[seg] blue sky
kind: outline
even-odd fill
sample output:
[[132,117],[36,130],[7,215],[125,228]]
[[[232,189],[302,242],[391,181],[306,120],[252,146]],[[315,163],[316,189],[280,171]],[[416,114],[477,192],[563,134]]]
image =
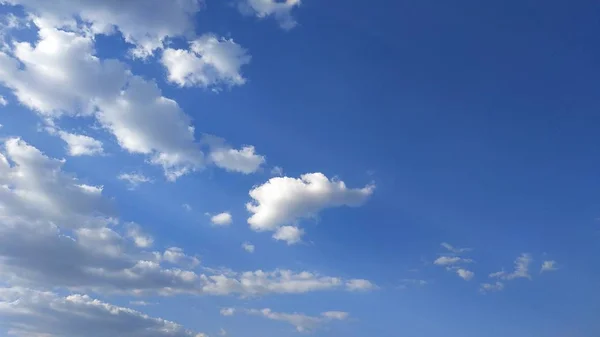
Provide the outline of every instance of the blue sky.
[[0,336],[234,336],[507,336],[589,337],[600,334],[597,255],[600,251],[599,108],[598,91],[600,48],[597,42],[599,4],[592,1],[505,1],[501,2],[383,1],[216,0],[78,1],[9,0],[1,6],[0,51],[0,187]]

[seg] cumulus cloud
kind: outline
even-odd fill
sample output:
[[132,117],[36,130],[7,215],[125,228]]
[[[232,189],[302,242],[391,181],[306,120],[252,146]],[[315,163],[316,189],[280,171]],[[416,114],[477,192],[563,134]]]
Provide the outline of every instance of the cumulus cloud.
[[497,278],[505,280],[512,280],[520,278],[524,278],[531,279],[531,275],[529,273],[529,266],[533,260],[531,254],[524,253],[516,259],[514,263],[515,267],[513,272],[508,273],[504,271],[495,272],[489,275],[492,278]]
[[228,212],[223,212],[218,214],[211,217],[211,222],[213,225],[220,226],[229,226],[232,222],[232,217],[230,213]]
[[329,322],[337,320],[340,321],[347,319],[349,315],[347,312],[337,311],[330,311],[321,313],[319,316],[310,316],[300,313],[285,313],[275,312],[268,308],[263,309],[249,309],[245,310],[246,313],[252,315],[257,315],[272,320],[285,322],[294,326],[298,332],[310,332],[322,325]]
[[5,97],[4,97],[0,95],[0,106],[7,106],[8,104],[8,102]]
[[296,7],[300,6],[301,0],[285,0],[281,1],[277,0],[239,0],[238,8],[242,14],[249,15],[253,15],[259,18],[264,18],[270,16],[275,17],[281,27],[286,30],[291,29],[297,25],[297,23],[291,14],[292,10]]
[[245,242],[242,244],[242,248],[247,252],[250,253],[254,253],[255,249],[255,246],[249,242]]
[[346,286],[347,290],[352,291],[367,291],[372,290],[377,288],[377,286],[370,281],[369,280],[361,279],[354,279],[347,282],[346,281]]
[[144,174],[135,172],[131,172],[129,173],[123,173],[118,176],[117,179],[127,182],[129,190],[135,190],[138,186],[144,183],[150,183],[154,181],[150,178],[145,176]]
[[8,4],[23,5],[29,12],[46,19],[54,26],[60,27],[67,26],[73,29],[78,27],[75,17],[87,25],[87,31],[97,34],[113,34],[117,31],[121,33],[125,41],[135,46],[132,55],[140,57],[145,57],[152,54],[157,49],[162,48],[166,38],[192,34],[194,29],[194,16],[200,10],[202,1],[198,0],[179,0],[175,1],[153,0],[131,0],[124,2],[117,0],[104,1],[88,0],[62,0],[49,2],[45,0],[5,0]]
[[176,265],[180,265],[192,268],[200,264],[200,260],[194,256],[190,256],[184,253],[183,249],[178,247],[168,247],[162,255],[162,260]]
[[273,235],[274,240],[285,241],[288,245],[292,245],[301,242],[301,239],[304,234],[304,230],[294,226],[282,226],[277,229]]
[[254,146],[248,145],[244,146],[240,149],[235,149],[226,143],[224,139],[211,135],[204,135],[201,141],[209,147],[209,160],[217,166],[231,172],[237,172],[245,174],[250,174],[259,170],[260,168],[266,161],[265,157],[256,153]]
[[9,335],[24,336],[79,336],[102,337],[106,336],[157,337],[197,337],[201,335],[184,328],[179,324],[159,318],[150,317],[140,312],[130,309],[113,305],[82,295],[77,294],[63,297],[51,292],[42,292],[24,288],[0,288],[0,313],[8,329]]
[[362,205],[374,193],[375,185],[368,185],[362,188],[348,188],[343,181],[328,178],[322,173],[303,174],[300,178],[280,177],[274,177],[265,183],[252,189],[249,194],[253,200],[246,204],[246,208],[253,214],[248,220],[251,228],[256,231],[278,231],[282,226],[289,226],[304,218],[314,217],[323,209],[342,206],[349,206],[354,207]]
[[474,272],[461,268],[460,268],[456,270],[457,275],[463,279],[467,281],[471,280],[474,276],[475,275]]
[[186,86],[213,87],[217,87],[224,85],[229,87],[244,84],[246,80],[241,73],[241,67],[249,63],[251,58],[247,51],[231,39],[219,38],[212,34],[206,34],[189,43],[190,45],[189,50],[168,48],[162,53],[161,62],[167,70],[167,79],[171,82],[176,84],[182,87]]
[[[17,138],[12,138],[5,141],[4,146],[4,154],[0,153],[0,216],[7,223],[14,219],[26,220],[36,222],[59,223],[63,226],[73,228],[92,225],[99,217],[89,217],[90,214],[101,215],[108,218],[115,215],[110,203],[102,197],[103,187],[87,185],[76,178],[62,170],[64,161],[49,158],[36,148]],[[103,225],[107,219],[101,219],[100,224]]]
[[61,139],[67,143],[68,148],[67,148],[69,155],[74,156],[82,156],[86,155],[89,156],[98,155],[103,153],[103,146],[102,142],[91,137],[84,135],[69,133],[61,130],[57,132]]
[[556,265],[556,261],[552,260],[546,260],[548,261],[543,261],[540,272],[542,273],[545,272],[552,271],[556,271],[557,269]]

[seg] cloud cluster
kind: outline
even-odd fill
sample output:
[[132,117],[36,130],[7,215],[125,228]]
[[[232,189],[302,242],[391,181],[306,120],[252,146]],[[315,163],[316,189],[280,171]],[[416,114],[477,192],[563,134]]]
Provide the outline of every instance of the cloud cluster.
[[472,259],[459,256],[472,250],[469,248],[461,248],[455,247],[445,242],[440,245],[448,251],[448,252],[434,260],[433,264],[444,267],[449,271],[455,272],[457,276],[461,278],[466,281],[470,281],[476,274],[470,270],[469,270],[464,267],[465,264],[469,264],[474,262]]
[[60,27],[79,28],[75,17],[87,24],[91,33],[96,34],[112,34],[118,31],[127,42],[134,45],[132,55],[140,57],[150,56],[156,49],[161,49],[167,38],[188,35],[193,33],[194,27],[193,20],[195,15],[201,8],[202,0],[178,0],[174,1],[154,0],[129,0],[124,2],[119,0],[98,1],[94,0],[61,0],[49,2],[45,0],[6,0],[5,3],[24,6],[28,12],[48,20],[53,26]]
[[495,283],[485,283],[481,284],[480,289],[481,293],[500,291],[504,289],[505,285],[503,281],[509,281],[521,278],[523,278],[531,280],[532,278],[529,272],[529,267],[533,260],[531,254],[523,253],[514,261],[514,270],[511,272],[507,272],[503,270],[489,274],[489,278],[498,279]]
[[134,310],[113,305],[92,298],[86,295],[70,295],[63,297],[51,292],[43,292],[21,287],[13,288],[0,288],[0,316],[8,322],[9,334],[17,336],[84,336],[95,337],[116,336],[145,337],[200,337],[204,335],[186,329],[176,323],[159,318],[151,317]]
[[321,173],[303,174],[300,178],[280,177],[273,177],[263,184],[252,189],[249,194],[252,199],[245,207],[253,214],[248,220],[251,228],[256,231],[275,231],[274,238],[284,240],[291,244],[300,241],[303,231],[295,225],[299,220],[316,216],[321,210],[334,207],[347,206],[355,207],[363,204],[374,193],[375,185],[368,185],[362,188],[348,188],[344,182],[336,179],[330,179]]
[[168,72],[168,80],[182,87],[186,86],[215,87],[221,85],[232,86],[245,84],[246,80],[241,73],[241,67],[249,63],[251,58],[247,51],[231,39],[219,38],[212,34],[206,34],[189,43],[189,50],[168,48],[164,50],[161,58],[161,62]]

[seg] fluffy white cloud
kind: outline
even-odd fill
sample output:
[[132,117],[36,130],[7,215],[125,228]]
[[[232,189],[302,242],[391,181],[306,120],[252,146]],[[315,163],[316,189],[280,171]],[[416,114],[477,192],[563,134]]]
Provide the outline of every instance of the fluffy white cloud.
[[90,156],[102,154],[103,152],[103,146],[102,142],[91,137],[84,135],[70,133],[60,130],[58,134],[62,140],[66,142],[68,146],[68,151],[69,155],[74,156],[82,156],[86,155]]
[[0,95],[0,106],[6,106],[8,105],[8,101],[5,99],[6,98]]
[[503,271],[496,272],[489,275],[492,278],[497,278],[505,280],[511,280],[519,278],[524,278],[531,279],[531,275],[529,273],[529,266],[533,260],[530,254],[524,253],[514,261],[515,266],[514,271],[510,273]]
[[5,53],[0,52],[0,81],[6,86],[12,89],[19,102],[31,109],[47,117],[57,117],[63,114],[74,115],[90,115],[95,111],[95,99],[114,97],[125,84],[128,73],[124,64],[115,60],[101,60],[94,56],[94,42],[92,37],[71,32],[55,29],[47,21],[38,18],[33,21],[38,28],[39,41],[35,45],[25,42],[15,43],[12,53],[14,58]]
[[109,304],[92,298],[86,295],[71,295],[63,297],[54,293],[37,291],[25,288],[0,288],[0,315],[8,328],[8,335],[24,336],[84,336],[97,337],[112,336],[151,337],[197,337],[201,335],[184,328],[179,324],[159,318],[154,318],[134,310]]
[[335,320],[345,320],[349,315],[347,312],[335,311],[324,312],[319,316],[310,316],[299,313],[283,313],[275,312],[268,308],[259,310],[257,309],[249,309],[244,311],[247,313],[253,315],[258,315],[266,318],[272,320],[285,322],[292,325],[300,332],[309,332],[326,323]]
[[552,260],[546,260],[548,261],[543,261],[540,272],[544,272],[553,271],[557,270],[556,263],[556,261]]
[[259,170],[260,168],[266,161],[265,157],[256,153],[254,146],[249,145],[245,146],[238,150],[233,148],[226,143],[224,139],[211,135],[204,135],[201,141],[209,147],[209,160],[217,166],[228,171],[237,172],[245,174],[250,174]]
[[132,153],[147,154],[150,158],[150,162],[162,166],[168,179],[172,181],[189,172],[201,168],[203,164],[203,155],[194,139],[194,131],[189,117],[181,109],[176,102],[163,96],[155,83],[146,81],[139,77],[134,76],[129,80],[127,88],[115,98],[98,100],[97,120],[116,137],[121,147]]
[[495,292],[500,291],[504,289],[504,283],[498,281],[494,283],[485,283],[481,284],[480,288],[480,292],[484,293],[491,292]]
[[194,256],[189,256],[184,253],[183,249],[176,247],[170,247],[166,249],[162,255],[162,260],[166,261],[172,264],[180,265],[193,268],[200,264],[200,260]]
[[120,174],[117,178],[120,180],[126,181],[128,183],[128,187],[131,191],[132,190],[136,189],[140,184],[153,182],[153,180],[140,173],[132,172],[128,173],[124,173]]
[[253,214],[248,220],[251,228],[256,231],[277,231],[279,227],[294,224],[301,219],[315,216],[323,209],[342,206],[349,206],[354,207],[362,205],[374,192],[375,186],[371,185],[355,189],[347,188],[343,181],[328,178],[322,173],[303,174],[300,178],[280,177],[274,177],[265,183],[252,189],[249,194],[253,200],[246,204],[246,208]]
[[91,226],[93,222],[99,221],[99,225],[105,225],[106,219],[91,218],[89,214],[102,215],[108,217],[115,216],[111,204],[102,197],[102,187],[98,187],[84,184],[75,177],[62,171],[63,161],[49,158],[34,147],[17,138],[11,138],[4,142],[5,154],[0,154],[0,215],[5,223],[10,223],[13,219],[24,220],[35,222],[58,223],[65,227],[75,228],[85,226]]
[[246,252],[250,253],[254,253],[255,249],[255,246],[252,244],[248,242],[244,242],[242,245],[242,247]]
[[471,280],[474,276],[475,275],[474,272],[461,268],[460,268],[456,270],[457,275],[463,279],[467,281]]
[[302,237],[304,234],[304,230],[294,226],[282,226],[277,229],[273,235],[274,240],[285,241],[288,245],[292,245],[301,242]]
[[211,222],[213,225],[220,226],[229,226],[232,222],[232,217],[230,213],[228,212],[223,212],[218,214],[211,217]]
[[202,1],[198,0],[178,0],[174,1],[154,0],[129,0],[124,2],[119,0],[100,1],[92,0],[61,0],[49,2],[45,0],[6,0],[6,3],[25,6],[26,10],[51,22],[53,26],[69,26],[76,29],[75,17],[89,25],[89,31],[95,34],[111,34],[118,31],[128,43],[135,45],[133,55],[143,57],[150,55],[155,50],[161,48],[168,37],[172,37],[193,34],[194,26],[193,22],[195,14],[200,10]]
[[273,15],[276,19],[282,28],[288,30],[296,26],[297,23],[291,14],[292,10],[300,5],[301,0],[285,0],[281,1],[277,0],[239,0],[239,3],[238,7],[242,14],[249,15],[254,15],[261,19]]
[[168,72],[168,80],[182,87],[187,86],[213,87],[243,85],[247,80],[241,75],[241,67],[249,63],[251,58],[247,53],[247,51],[231,39],[219,38],[211,34],[206,34],[189,43],[191,44],[189,50],[167,48],[163,53],[161,62]]
[[347,290],[352,291],[367,291],[372,290],[377,288],[378,287],[368,280],[362,279],[354,279],[347,282],[346,285]]

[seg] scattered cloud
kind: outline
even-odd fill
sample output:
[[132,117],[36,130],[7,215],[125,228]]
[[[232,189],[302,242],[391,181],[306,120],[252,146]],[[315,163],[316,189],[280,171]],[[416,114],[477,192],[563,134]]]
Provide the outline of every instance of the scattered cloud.
[[9,335],[24,336],[88,336],[92,337],[111,336],[152,337],[197,337],[198,334],[184,328],[179,324],[159,318],[153,318],[134,310],[109,304],[89,297],[90,296],[77,294],[63,297],[51,292],[41,292],[26,288],[16,287],[18,288],[0,288],[0,313],[9,328]]
[[182,203],[182,208],[187,211],[189,212],[192,211],[192,207],[189,204],[185,203],[183,205]]
[[558,269],[556,265],[556,261],[552,260],[546,260],[548,261],[543,261],[540,272],[542,273],[544,272],[555,271]]
[[449,266],[464,263],[471,263],[474,261],[470,259],[467,259],[455,256],[442,256],[438,258],[434,261],[435,266],[436,265],[445,266]]
[[67,143],[68,147],[67,149],[70,156],[90,156],[103,154],[104,151],[102,142],[91,137],[85,135],[69,133],[61,130],[57,132],[61,139]]
[[210,150],[208,156],[210,162],[221,168],[231,172],[236,172],[246,174],[256,173],[266,161],[265,157],[256,153],[254,146],[249,145],[245,146],[238,150],[233,148],[226,143],[224,139],[210,135],[204,135],[202,138],[202,142],[208,145]]
[[246,208],[253,214],[247,221],[252,229],[256,231],[276,231],[276,236],[280,227],[285,226],[290,226],[305,218],[315,217],[321,210],[334,207],[345,206],[357,207],[365,203],[375,190],[375,185],[370,185],[355,189],[347,188],[343,181],[328,178],[322,173],[303,174],[300,178],[280,177],[273,177],[263,184],[252,189],[249,194],[253,201],[246,204]]
[[244,242],[242,245],[242,247],[246,252],[250,253],[254,253],[255,249],[255,246],[252,244],[248,242]]
[[457,275],[463,279],[467,281],[471,280],[474,276],[475,275],[474,272],[461,268],[460,268],[456,270]]
[[162,55],[161,62],[167,70],[168,81],[176,84],[182,87],[198,86],[207,88],[211,87],[243,85],[246,81],[241,72],[241,67],[249,63],[251,58],[247,51],[231,39],[219,38],[212,34],[206,34],[189,43],[189,50],[167,48]]
[[494,283],[482,283],[480,287],[480,292],[484,293],[491,292],[495,292],[500,291],[504,289],[504,283],[498,281]]
[[259,18],[264,18],[272,15],[278,22],[281,28],[288,30],[293,28],[298,24],[291,14],[291,13],[294,8],[300,6],[301,0],[295,0],[239,0],[238,7],[241,13],[245,15],[253,15]]
[[200,260],[194,256],[189,256],[185,254],[182,248],[176,247],[168,247],[162,255],[162,260],[168,262],[172,264],[184,266],[191,268],[193,268],[200,264]]
[[140,185],[144,183],[152,183],[153,181],[151,178],[147,177],[143,174],[141,173],[131,172],[129,173],[124,173],[120,174],[117,178],[120,180],[125,181],[128,183],[128,187],[131,191],[135,189]]
[[347,312],[335,311],[322,312],[319,316],[310,316],[299,313],[283,313],[275,312],[268,308],[259,310],[257,309],[251,309],[245,310],[246,313],[252,315],[257,315],[272,320],[285,322],[294,326],[298,332],[310,332],[322,325],[329,322],[337,320],[338,321],[342,321],[347,319],[349,315]]
[[0,95],[0,106],[6,106],[8,105],[8,101],[4,98],[6,97]]
[[510,273],[503,271],[496,272],[489,275],[490,278],[498,278],[504,280],[511,280],[520,278],[524,278],[531,279],[531,275],[529,273],[529,266],[533,260],[530,254],[524,253],[514,261],[515,266],[514,271]]
[[292,245],[301,242],[302,237],[304,234],[304,230],[294,226],[282,226],[277,229],[273,235],[273,239],[280,241],[285,241],[288,245]]
[[451,245],[448,243],[444,242],[440,244],[442,245],[441,246],[446,249],[452,253],[456,254],[460,254],[469,252],[473,249],[469,248],[458,248]]
[[227,226],[231,225],[232,221],[232,215],[228,212],[222,212],[211,217],[211,223],[216,226]]
[[137,301],[129,301],[130,305],[137,306],[147,306],[154,305],[154,303],[147,302],[145,301],[139,300]]
[[373,290],[377,288],[377,286],[370,281],[369,280],[361,279],[355,279],[348,281],[346,284],[346,288],[350,291],[366,291]]
[[[161,49],[167,38],[181,36],[194,32],[194,16],[201,9],[202,1],[198,0],[179,0],[175,2],[166,2],[162,0],[135,0],[124,3],[111,1],[81,0],[63,0],[51,3],[44,0],[6,0],[10,4],[24,6],[28,12],[44,18],[54,27],[68,27],[73,30],[80,29],[95,34],[102,34],[109,35],[120,31],[125,41],[133,45],[132,55],[138,57],[146,57],[152,54],[157,49]],[[76,22],[76,18],[82,21],[84,28]]]
[[271,170],[271,175],[276,176],[282,176],[284,175],[284,171],[282,167],[278,166],[274,166]]
[[126,227],[127,227],[127,231],[126,236],[133,240],[134,244],[139,248],[148,248],[152,246],[155,240],[150,236],[144,233],[139,225],[135,223],[128,223]]
[[220,310],[220,314],[223,316],[230,316],[234,315],[235,311],[236,311],[235,308],[223,308]]

